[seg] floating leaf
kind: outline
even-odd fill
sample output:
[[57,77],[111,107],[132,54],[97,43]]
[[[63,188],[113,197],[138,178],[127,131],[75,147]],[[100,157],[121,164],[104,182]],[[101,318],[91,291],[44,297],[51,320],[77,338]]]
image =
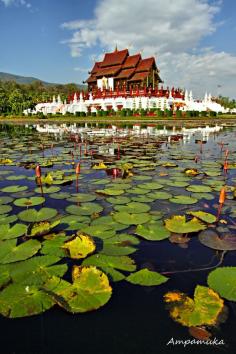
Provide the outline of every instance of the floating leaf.
[[236,267],[223,267],[213,270],[208,276],[207,282],[209,286],[209,287],[216,291],[220,296],[230,301],[236,301]]
[[27,286],[20,284],[15,284],[11,284],[0,293],[0,312],[3,316],[13,318],[23,317],[30,316],[42,313],[49,309],[55,304],[53,300],[45,291],[41,290],[34,286]]
[[234,235],[230,235],[226,234],[221,237],[218,235],[216,231],[212,230],[204,230],[206,231],[202,231],[199,235],[199,241],[204,245],[210,248],[217,250],[228,250],[228,251],[232,250],[236,250],[236,238]]
[[186,190],[191,192],[195,192],[204,193],[212,192],[212,190],[209,186],[201,185],[192,185],[188,187],[187,186]]
[[177,195],[179,196],[174,196],[174,197],[169,199],[170,202],[178,204],[184,204],[184,205],[197,203],[198,200],[195,198],[184,195]]
[[[57,187],[53,186],[47,187],[43,186],[43,193],[46,194],[52,193],[56,193],[60,191],[60,187]],[[40,193],[41,195],[42,191],[40,187],[38,187],[33,190],[37,193]]]
[[57,214],[57,210],[52,208],[43,208],[38,211],[35,209],[31,209],[23,211],[18,214],[19,219],[23,221],[30,222],[39,222],[47,220],[52,218],[56,216]]
[[191,211],[186,214],[189,214],[196,217],[201,220],[207,223],[214,223],[216,220],[217,219],[216,216],[210,213],[209,213],[202,211]]
[[101,194],[112,196],[116,196],[120,195],[124,193],[124,190],[120,189],[108,188],[101,190],[96,190],[96,193]]
[[166,219],[165,221],[165,225],[168,230],[174,233],[186,233],[197,232],[206,228],[206,225],[201,222],[200,220],[195,217],[189,221],[186,221],[186,217],[185,216],[175,215],[170,219]]
[[84,226],[82,229],[82,230],[84,233],[94,237],[97,237],[103,239],[109,238],[115,235],[115,230],[109,225],[102,225],[97,224],[99,225]]
[[10,226],[9,224],[1,225],[0,230],[0,240],[5,240],[10,239],[17,238],[26,234],[27,230],[27,226],[23,224],[19,224],[19,223],[11,227]]
[[165,302],[170,303],[170,314],[173,319],[183,325],[188,327],[206,325],[215,325],[222,310],[224,306],[224,301],[213,290],[203,286],[197,285],[194,292],[194,300],[184,294],[177,292],[170,292],[164,295]]
[[11,197],[5,196],[1,196],[0,199],[0,204],[8,204],[12,202],[13,200],[13,198]]
[[90,254],[94,252],[96,248],[95,244],[93,240],[90,236],[81,234],[78,234],[76,237],[69,241],[64,244],[63,248],[67,249],[69,252],[70,257],[73,259],[81,259],[86,257]]
[[135,202],[131,202],[126,205],[115,205],[114,208],[117,211],[127,213],[137,213],[135,214],[141,213],[145,213],[149,211],[150,210],[150,206],[146,204],[142,203]]
[[30,240],[23,243],[17,246],[17,240],[15,239],[11,239],[4,241],[0,242],[0,263],[3,264],[11,263],[26,259],[31,257],[38,252],[38,251],[41,247],[41,243],[36,240]]
[[112,204],[126,204],[130,202],[130,198],[121,196],[116,197],[116,196],[114,197],[110,197],[106,199],[107,201],[108,202]]
[[128,271],[132,272],[136,270],[136,266],[134,260],[127,256],[112,256],[100,254],[95,254],[85,259],[82,264],[85,265],[93,265],[98,267],[101,268],[105,267],[118,269],[121,270]]
[[130,274],[126,279],[129,283],[145,286],[154,286],[159,285],[166,282],[169,279],[159,273],[152,271],[149,270],[145,268],[137,272]]
[[15,215],[7,216],[9,215],[0,215],[0,225],[13,223],[14,222],[17,220],[17,216]]
[[13,208],[9,205],[0,205],[0,214],[4,214],[9,213],[12,209]]
[[47,221],[37,222],[39,223],[34,223],[28,227],[28,229],[27,236],[31,237],[35,237],[42,236],[48,233],[53,230],[56,226],[60,224],[60,220],[56,220],[52,222]]
[[39,205],[44,203],[45,202],[45,198],[43,197],[33,197],[29,198],[23,198],[17,199],[14,201],[14,205],[21,207],[29,207]]
[[136,234],[146,239],[146,240],[157,241],[165,239],[169,237],[170,236],[170,232],[166,229],[162,223],[163,222],[150,222],[143,225],[138,225],[135,231],[135,235]]
[[68,201],[73,202],[79,203],[84,202],[90,202],[95,200],[96,198],[96,196],[90,194],[82,193],[75,194],[74,193],[71,197],[67,198]]
[[[83,267],[73,266],[73,284],[72,284],[63,281],[62,286],[59,282],[58,290],[54,283],[48,285],[57,296],[64,298],[66,305],[67,310],[73,313],[81,313],[89,311],[95,310],[106,304],[109,300],[111,296],[112,292],[107,276],[100,270],[95,267],[91,266],[87,267]],[[63,301],[61,304],[63,305]]]
[[75,205],[71,205],[66,208],[66,211],[71,214],[78,215],[91,215],[95,213],[100,213],[103,209],[103,207],[98,204],[94,203],[89,203],[90,202],[86,203],[81,203],[83,204],[79,206]]
[[146,213],[142,213],[136,214],[124,212],[117,212],[113,214],[113,219],[118,222],[122,224],[129,225],[134,225],[143,224],[147,222],[151,219],[151,217],[150,215]]
[[86,216],[79,215],[68,215],[70,216],[66,216],[61,219],[61,224],[64,225],[69,225],[64,229],[67,230],[72,230],[70,231],[78,230],[84,227],[90,222],[90,218]]
[[28,187],[26,186],[12,185],[14,186],[8,186],[1,189],[2,192],[9,193],[15,193],[24,191],[28,189]]

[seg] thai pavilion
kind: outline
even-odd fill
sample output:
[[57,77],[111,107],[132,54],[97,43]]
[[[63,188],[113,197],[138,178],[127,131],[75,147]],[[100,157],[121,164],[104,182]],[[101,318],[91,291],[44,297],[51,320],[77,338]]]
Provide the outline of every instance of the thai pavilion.
[[91,71],[89,77],[86,81],[88,85],[88,91],[93,91],[97,89],[116,90],[128,90],[136,88],[142,89],[147,88],[151,88],[153,89],[158,88],[158,84],[162,82],[159,75],[159,70],[156,65],[155,58],[153,57],[142,59],[141,54],[129,55],[128,49],[120,50],[116,48],[114,52],[108,53],[105,54],[103,61],[95,63]]

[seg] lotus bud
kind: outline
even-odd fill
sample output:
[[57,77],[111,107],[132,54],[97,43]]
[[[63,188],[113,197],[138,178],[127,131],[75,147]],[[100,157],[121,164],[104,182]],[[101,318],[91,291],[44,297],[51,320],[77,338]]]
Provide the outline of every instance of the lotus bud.
[[37,165],[35,169],[35,174],[37,178],[41,178],[41,169],[40,165]]
[[112,174],[115,179],[118,175],[118,169],[117,168],[113,168],[112,170]]
[[225,201],[226,197],[226,194],[225,187],[223,187],[220,192],[219,203],[223,205]]
[[76,175],[79,175],[80,173],[80,164],[79,162],[76,166],[75,173],[76,171]]
[[225,160],[223,168],[224,172],[227,172],[228,168],[228,164],[227,160]]
[[229,154],[229,150],[227,148],[225,151],[225,158],[227,159]]

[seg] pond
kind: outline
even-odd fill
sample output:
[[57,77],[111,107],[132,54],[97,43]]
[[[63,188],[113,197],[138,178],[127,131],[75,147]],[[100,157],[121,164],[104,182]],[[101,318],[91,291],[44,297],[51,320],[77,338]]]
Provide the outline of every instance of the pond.
[[[236,160],[236,126],[221,125],[194,127],[167,127],[154,124],[137,125],[79,124],[43,124],[0,125],[0,320],[2,353],[31,354],[72,354],[77,353],[100,354],[151,354],[172,352],[211,353],[216,350],[223,353],[233,353],[235,348],[236,284],[235,252],[236,248]],[[184,346],[184,341],[193,339],[209,342]],[[218,345],[208,344],[216,338]],[[173,345],[175,339],[183,342]]]

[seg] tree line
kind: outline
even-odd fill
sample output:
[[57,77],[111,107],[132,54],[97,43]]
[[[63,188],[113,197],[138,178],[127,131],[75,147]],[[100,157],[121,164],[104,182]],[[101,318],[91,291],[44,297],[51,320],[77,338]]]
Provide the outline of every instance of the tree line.
[[0,115],[18,115],[22,114],[23,110],[29,108],[33,109],[37,103],[43,102],[47,102],[52,100],[53,95],[60,95],[63,101],[73,94],[73,93],[78,91],[79,89],[78,85],[71,83],[63,85],[61,84],[45,84],[40,81],[35,81],[31,83],[27,84],[20,84],[14,81],[0,81]]

